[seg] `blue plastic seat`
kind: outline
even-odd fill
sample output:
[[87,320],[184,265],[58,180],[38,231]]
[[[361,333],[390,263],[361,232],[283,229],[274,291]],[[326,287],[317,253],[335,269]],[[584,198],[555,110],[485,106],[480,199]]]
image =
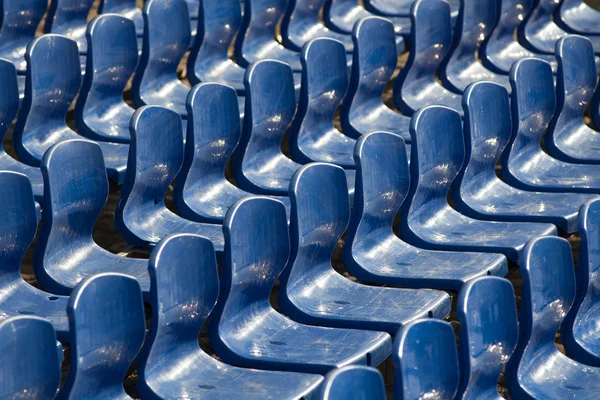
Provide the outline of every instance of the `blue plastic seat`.
[[330,371],[326,376],[321,388],[319,400],[345,400],[349,399],[360,400],[382,400],[386,399],[386,392],[383,378],[380,372],[376,368],[356,365],[352,365]]
[[48,13],[45,21],[44,32],[63,35],[75,41],[81,54],[87,54],[87,45],[85,37],[88,15],[95,0],[51,0],[48,9]]
[[46,290],[63,295],[69,295],[75,286],[85,277],[104,272],[115,272],[128,274],[136,278],[145,294],[149,293],[150,282],[147,270],[147,260],[127,258],[113,254],[96,244],[92,237],[92,232],[96,221],[107,201],[109,188],[100,146],[92,142],[81,140],[70,140],[51,147],[44,156],[41,167],[44,178],[46,201],[40,230],[34,253],[34,267],[37,279]]
[[54,398],[60,383],[61,374],[60,363],[57,351],[56,335],[52,325],[47,321],[41,318],[29,316],[19,316],[6,319],[0,322],[0,374],[2,378],[0,385],[0,398],[7,399],[40,400],[50,400]]
[[410,119],[396,112],[383,103],[382,96],[396,68],[398,57],[394,41],[393,25],[382,17],[369,17],[358,22],[353,31],[353,39],[355,43],[355,48],[348,90],[340,109],[340,121],[345,134],[357,139],[362,135],[374,131],[383,130],[399,134],[409,144],[410,136],[408,129]]
[[582,0],[562,0],[559,10],[555,15],[555,21],[566,30],[574,33],[600,35],[600,11],[597,9],[592,7]]
[[377,366],[391,354],[391,339],[389,333],[309,326],[294,321],[278,313],[270,304],[269,295],[278,277],[286,266],[290,255],[290,243],[285,209],[282,203],[265,197],[254,197],[240,200],[229,209],[223,227],[226,242],[221,274],[221,290],[218,302],[208,328],[213,350],[224,362],[247,367],[324,374],[332,369],[351,364]]
[[[364,3],[366,9],[378,15],[385,16],[410,16],[410,7],[415,0],[365,0]],[[447,0],[451,8],[453,17],[457,17],[459,5],[459,0]]]
[[15,66],[19,73],[24,74],[26,69],[26,63],[24,57],[27,46],[34,37],[37,29],[46,11],[48,4],[48,0],[3,0],[0,5],[1,18],[0,29],[0,58],[11,61]]
[[500,180],[496,174],[496,163],[510,140],[512,131],[511,116],[508,93],[502,86],[489,82],[478,82],[469,86],[463,97],[464,114],[465,162],[455,182],[451,187],[450,192],[456,209],[467,216],[478,219],[494,221],[514,221],[545,222],[552,223],[565,232],[572,233],[577,231],[577,215],[580,205],[595,196],[587,194],[569,193],[546,193],[521,190],[513,187]]
[[199,19],[200,8],[201,6],[202,5],[198,4],[202,2],[199,0],[185,0],[188,7],[189,17],[190,15],[190,20],[195,20]]
[[221,226],[188,221],[170,211],[164,204],[164,198],[168,188],[182,167],[184,150],[180,115],[170,110],[156,106],[144,106],[135,112],[131,121],[131,146],[125,182],[121,190],[121,197],[115,212],[115,226],[130,244],[140,246],[154,246],[164,237],[174,233],[193,233],[202,235],[210,239],[218,252],[223,251],[223,236]]
[[508,271],[506,258],[502,254],[466,253],[425,250],[412,246],[396,236],[392,228],[395,217],[409,189],[409,170],[403,140],[398,135],[382,132],[376,132],[365,135],[358,141],[355,150],[355,156],[357,167],[357,191],[343,250],[346,268],[352,275],[365,282],[416,288],[436,288],[450,290],[458,290],[466,282],[476,277],[488,275],[505,275]]
[[347,226],[350,213],[344,171],[339,167],[323,163],[314,163],[302,167],[294,175],[290,183],[291,215],[290,229],[291,243],[291,255],[288,266],[282,275],[279,296],[279,303],[286,315],[297,321],[313,325],[385,331],[393,335],[403,325],[419,318],[444,318],[450,311],[450,299],[446,293],[438,291],[368,286],[346,278],[335,271],[331,264],[331,256]]
[[399,331],[394,341],[392,359],[395,369],[394,400],[423,399],[453,399],[458,389],[460,374],[454,330],[450,324],[444,321],[429,319],[421,319],[406,325]]
[[[353,28],[356,23],[364,18],[376,15],[370,12],[357,0],[326,0],[322,12],[326,25],[330,28],[341,33],[349,34],[353,32]],[[387,16],[385,17],[393,23],[396,35],[400,35],[407,37],[411,28],[411,19],[405,16]]]
[[502,179],[512,186],[522,189],[557,192],[575,192],[600,193],[600,165],[575,164],[561,161],[548,155],[541,147],[542,136],[547,130],[556,108],[555,90],[550,66],[543,61],[535,59],[524,59],[515,63],[511,71],[510,79],[512,87],[511,98],[513,133],[507,149],[502,156]]
[[139,285],[135,279],[124,274],[104,273],[87,278],[78,285],[71,295],[68,306],[69,326],[73,336],[71,344],[71,363],[66,382],[58,394],[57,399],[130,399],[123,387],[123,381],[132,362],[142,346],[145,334],[145,319],[142,295]]
[[460,336],[459,353],[461,369],[461,381],[456,399],[502,399],[497,390],[498,381],[506,363],[514,350],[518,339],[518,325],[514,291],[510,281],[496,277],[483,277],[468,282],[462,289],[458,297],[457,312],[460,325]]
[[[291,68],[280,61],[266,60],[254,63],[248,69],[245,76],[246,98],[245,115],[240,142],[233,153],[232,160],[233,171],[237,182],[241,188],[249,192],[270,195],[287,195],[290,180],[293,174],[301,165],[287,157],[281,150],[281,143],[294,115],[296,107]],[[350,197],[354,192],[354,170],[346,170]]]
[[440,71],[440,78],[445,86],[458,93],[462,93],[470,83],[480,81],[491,81],[499,84],[510,90],[510,86],[507,74],[501,75],[486,68],[480,61],[482,53],[481,49],[484,42],[490,35],[497,20],[498,7],[496,2],[486,2],[482,5],[481,0],[460,0],[460,5],[457,22],[453,34],[453,40],[449,57],[443,61]]
[[[177,234],[169,236],[159,243],[151,256],[148,267],[152,280],[151,306],[152,312],[150,331],[137,362],[139,374],[138,389],[141,397],[151,399],[217,398],[235,398],[242,395],[246,399],[269,399],[300,398],[316,390],[323,378],[317,375],[253,370],[228,365],[212,357],[199,347],[198,338],[202,327],[212,311],[217,300],[219,289],[218,273],[213,245],[208,240],[196,235]],[[170,374],[174,370],[181,370],[175,375]]]
[[461,111],[460,100],[461,96],[451,92],[440,84],[437,79],[437,70],[441,63],[449,53],[452,39],[452,31],[449,4],[442,0],[416,0],[411,9],[410,52],[405,66],[394,81],[393,95],[395,104],[402,113],[409,116],[422,107],[434,104],[444,105],[460,112]]
[[98,7],[98,14],[106,14],[110,13],[114,14],[118,14],[133,21],[137,36],[143,36],[144,26],[144,21],[142,11],[137,7],[136,0],[101,0]]
[[80,134],[94,140],[124,143],[130,143],[129,123],[134,111],[123,99],[123,93],[128,82],[136,68],[138,61],[135,27],[132,21],[124,17],[116,15],[100,15],[89,23],[86,35],[88,43],[87,72],[84,77],[76,105],[74,117]]
[[526,245],[521,256],[520,271],[523,279],[520,312],[519,337],[516,349],[506,366],[505,383],[512,399],[594,399],[600,397],[600,369],[581,364],[567,357],[558,350],[555,343],[555,338],[559,327],[572,305],[576,290],[571,246],[566,239],[554,237],[534,238]]
[[476,251],[502,253],[515,262],[520,251],[530,238],[542,235],[555,235],[557,231],[555,225],[544,223],[482,221],[464,215],[452,208],[448,202],[448,192],[463,165],[465,153],[460,115],[451,109],[439,106],[429,106],[416,113],[411,122],[411,134],[413,138],[413,147],[411,167],[411,186],[403,207],[401,229],[404,238],[413,244],[423,248],[459,251]]
[[[28,64],[26,92],[13,133],[15,151],[22,161],[33,166],[39,166],[45,151],[54,144],[65,140],[82,138],[67,125],[66,120],[68,109],[78,93],[81,82],[76,42],[61,35],[49,34],[40,37],[31,42],[25,56]],[[124,144],[100,143],[102,149],[109,178],[117,183],[122,183],[125,173],[129,148]]]
[[60,341],[68,340],[69,331],[67,317],[67,297],[53,295],[40,290],[25,282],[20,276],[20,265],[27,250],[33,241],[37,227],[37,218],[34,200],[31,186],[26,176],[16,172],[0,171],[0,185],[2,192],[0,199],[0,218],[3,222],[0,226],[0,266],[2,270],[0,282],[0,290],[7,294],[0,299],[0,319],[22,315],[35,315],[46,319],[52,323]]

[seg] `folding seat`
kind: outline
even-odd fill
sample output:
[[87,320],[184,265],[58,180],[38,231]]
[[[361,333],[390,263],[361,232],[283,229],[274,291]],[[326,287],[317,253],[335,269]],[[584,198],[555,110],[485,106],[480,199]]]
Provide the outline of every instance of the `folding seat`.
[[318,327],[298,323],[278,313],[271,305],[269,298],[270,292],[278,277],[286,266],[290,255],[290,246],[287,220],[284,205],[276,200],[262,197],[241,199],[229,209],[223,227],[226,239],[224,260],[222,265],[220,297],[208,328],[212,346],[217,356],[225,362],[244,367],[324,374],[333,369],[351,364],[377,366],[389,356],[391,351],[391,339],[388,333],[371,331]]
[[453,399],[458,389],[460,374],[454,330],[450,324],[444,321],[429,319],[421,319],[402,327],[395,338],[392,359],[395,368],[394,389],[394,400],[420,399]]
[[[245,116],[240,143],[233,152],[232,165],[235,178],[240,187],[249,192],[270,195],[287,195],[290,180],[293,174],[301,165],[287,157],[281,150],[281,143],[296,111],[296,103],[294,94],[292,72],[288,65],[278,61],[266,60],[254,63],[248,69],[245,76],[246,97]],[[346,175],[348,180],[349,194],[352,198],[354,191],[354,170],[347,170]]]
[[582,364],[567,357],[556,348],[555,339],[559,327],[572,305],[576,290],[571,246],[566,239],[555,237],[544,237],[531,240],[524,249],[521,257],[520,270],[523,281],[520,311],[519,336],[516,349],[507,364],[505,374],[505,383],[511,397],[515,399],[594,399],[600,397],[600,369]]
[[349,399],[360,400],[382,400],[386,399],[386,392],[383,378],[380,372],[375,368],[365,366],[353,365],[333,370],[326,375],[325,380],[322,385],[319,399],[324,400],[345,400]]
[[[341,33],[349,34],[353,32],[353,28],[356,23],[364,18],[376,15],[370,12],[364,7],[362,3],[357,0],[326,0],[323,7],[322,16],[328,28]],[[393,23],[395,34],[407,37],[411,29],[411,20],[406,16],[386,16],[386,18]]]
[[459,111],[461,110],[460,101],[460,95],[453,93],[441,85],[437,79],[437,71],[442,62],[449,53],[452,37],[452,31],[449,4],[442,0],[416,0],[411,9],[410,52],[405,66],[400,72],[394,83],[393,95],[395,105],[405,115],[410,116],[417,110],[425,106],[436,104],[444,105]]
[[344,259],[347,270],[360,281],[381,284],[417,288],[434,288],[450,290],[459,290],[464,283],[479,276],[494,275],[504,276],[508,271],[506,258],[502,254],[468,253],[424,250],[413,246],[396,236],[393,230],[394,219],[404,201],[409,188],[409,171],[404,143],[401,137],[387,132],[376,132],[365,135],[358,140],[355,150],[355,157],[357,168],[356,195],[343,250]]
[[0,299],[0,315],[4,318],[22,315],[33,315],[41,317],[51,322],[57,334],[59,340],[64,341],[69,339],[69,331],[67,317],[67,297],[53,295],[36,288],[23,280],[20,274],[20,265],[27,250],[33,241],[37,227],[37,218],[31,186],[26,176],[17,172],[0,171],[0,185],[2,192],[0,199],[0,252],[0,266],[2,270],[0,277],[0,292],[7,294]]
[[456,399],[502,399],[497,390],[498,381],[506,363],[514,350],[517,342],[519,332],[515,296],[511,282],[505,279],[496,277],[482,277],[469,282],[462,288],[458,297],[457,311],[460,328],[459,356],[461,368],[461,381]]
[[402,208],[402,216],[401,231],[404,238],[411,243],[420,247],[431,249],[461,251],[476,251],[502,253],[513,261],[517,260],[519,252],[530,238],[542,235],[555,235],[557,231],[555,225],[544,223],[483,221],[465,216],[451,207],[448,201],[448,193],[462,166],[465,156],[462,127],[460,116],[456,111],[440,106],[432,106],[419,110],[411,121],[411,133],[413,140],[410,189]]
[[[13,132],[14,147],[19,159],[32,166],[39,166],[43,155],[47,149],[56,143],[71,139],[83,138],[67,126],[66,119],[69,108],[78,93],[81,82],[78,60],[79,56],[75,42],[61,35],[47,34],[32,41],[25,56],[27,61],[27,81],[25,95]],[[121,183],[124,177],[127,160],[128,146],[122,144],[100,143],[102,149],[109,178],[117,183]]]
[[[193,221],[222,224],[226,211],[239,199],[252,195],[229,182],[226,176],[227,163],[240,138],[241,130],[236,92],[233,88],[216,83],[203,83],[192,88],[187,101],[189,120],[183,165],[174,185],[174,197],[178,212],[185,218]],[[289,198],[278,195],[277,199],[283,202],[288,210],[290,206]]]
[[41,400],[50,400],[54,398],[60,383],[61,373],[60,362],[57,350],[56,335],[51,323],[39,317],[25,316],[19,316],[3,319],[0,323],[0,374],[2,378],[0,385],[0,398],[6,399]]
[[561,0],[560,7],[555,13],[554,20],[564,29],[569,32],[586,35],[590,34],[595,35],[600,35],[600,11],[590,6],[583,0]]
[[[316,392],[323,379],[318,375],[239,368],[222,362],[208,354],[197,344],[201,329],[210,315],[217,300],[219,289],[218,273],[213,245],[206,239],[197,235],[177,234],[166,237],[159,243],[149,259],[148,267],[152,281],[152,292],[150,298],[152,313],[150,332],[137,360],[138,374],[138,391],[144,399],[218,398],[238,398],[262,400],[298,399]],[[175,369],[180,372],[172,374]]]
[[170,185],[182,167],[184,150],[180,115],[165,108],[154,106],[144,106],[134,113],[131,123],[131,144],[125,181],[121,190],[121,197],[115,212],[115,228],[122,233],[128,243],[137,246],[154,246],[165,236],[175,233],[197,233],[210,239],[219,253],[223,251],[223,235],[221,226],[188,221],[169,210],[164,203],[164,197]]
[[575,192],[600,193],[600,166],[569,163],[550,157],[541,147],[542,136],[547,130],[556,108],[555,90],[550,65],[538,59],[524,59],[515,63],[511,71],[510,79],[512,88],[511,99],[513,130],[509,145],[502,155],[502,179],[509,184],[520,189],[557,192]]
[[145,334],[145,320],[142,294],[139,285],[135,279],[123,274],[103,273],[84,279],[72,293],[68,305],[69,327],[74,337],[71,343],[71,364],[65,384],[60,390],[57,399],[129,399],[123,386],[129,367],[142,346]]
[[44,28],[44,32],[63,35],[75,41],[80,53],[84,56],[87,52],[87,44],[85,39],[85,35],[88,15],[93,5],[94,0],[50,0]]
[[80,134],[94,140],[124,143],[130,143],[129,124],[134,111],[123,99],[123,93],[128,82],[135,71],[138,61],[135,27],[132,21],[124,17],[116,15],[100,15],[88,24],[86,36],[88,43],[87,68],[75,107],[74,118]]
[[419,318],[444,318],[450,311],[450,299],[446,293],[439,291],[368,286],[343,277],[331,266],[331,258],[339,240],[346,229],[350,213],[344,171],[339,167],[323,163],[314,163],[302,167],[295,173],[290,184],[291,216],[290,228],[291,244],[291,254],[288,264],[280,279],[279,303],[284,313],[296,321],[313,325],[360,329],[379,330],[394,334],[403,325]]
[[345,134],[356,139],[362,135],[374,131],[383,130],[399,134],[406,142],[410,144],[410,135],[407,128],[411,119],[396,112],[383,103],[382,96],[396,68],[398,57],[394,40],[393,25],[382,17],[369,17],[358,22],[353,31],[353,39],[355,47],[349,85],[340,110],[340,122]]
[[137,7],[136,0],[101,0],[98,7],[98,14],[118,14],[133,21],[137,36],[143,36],[144,26],[144,21],[142,11]]
[[496,164],[502,153],[506,148],[512,133],[511,115],[508,92],[504,88],[491,82],[477,82],[468,87],[463,97],[464,115],[463,128],[465,143],[465,160],[455,182],[451,187],[450,191],[455,208],[460,212],[472,218],[494,221],[504,221],[543,222],[552,223],[565,232],[572,233],[577,231],[577,215],[580,205],[597,196],[588,194],[568,193],[550,193],[527,191],[515,188],[500,180],[496,174]]

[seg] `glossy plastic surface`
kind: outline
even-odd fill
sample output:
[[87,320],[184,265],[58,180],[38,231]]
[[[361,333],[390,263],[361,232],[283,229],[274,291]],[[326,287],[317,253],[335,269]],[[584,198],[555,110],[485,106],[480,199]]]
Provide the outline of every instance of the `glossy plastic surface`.
[[180,170],[183,162],[184,148],[182,133],[181,118],[178,114],[168,109],[156,106],[144,106],[135,112],[131,121],[130,131],[132,140],[126,178],[121,191],[121,197],[115,212],[115,221],[116,227],[130,244],[141,246],[146,245],[153,246],[165,236],[175,233],[194,233],[209,238],[218,252],[223,252],[223,238],[221,226],[188,221],[170,211],[164,204],[164,197],[170,185]]
[[300,324],[278,313],[270,304],[269,295],[278,277],[286,266],[290,255],[290,246],[287,221],[284,206],[278,201],[263,197],[241,199],[228,210],[223,227],[226,240],[224,260],[221,273],[221,292],[209,329],[211,344],[217,355],[226,362],[247,367],[316,373],[323,374],[335,368],[351,364],[377,366],[387,358],[391,351],[391,341],[389,333],[318,327]]
[[559,10],[555,14],[555,21],[562,27],[571,32],[581,34],[589,34],[600,35],[600,11],[597,9],[592,7],[582,0],[562,0]]
[[136,0],[101,0],[98,7],[98,14],[106,14],[110,13],[114,14],[118,14],[133,21],[138,36],[143,36],[144,22],[142,12],[137,6]]
[[[196,235],[179,234],[169,236],[160,242],[152,253],[148,266],[152,281],[152,289],[150,301],[152,308],[152,322],[149,335],[137,360],[139,375],[138,385],[141,397],[149,399],[213,398],[235,398],[243,394],[244,398],[260,400],[265,399],[301,398],[315,390],[322,380],[321,376],[286,372],[261,371],[234,367],[217,360],[206,353],[198,345],[198,337],[217,300],[219,289],[218,271],[213,247],[209,240]],[[173,369],[181,370],[175,377],[168,373]]]
[[[30,165],[39,166],[42,158],[47,149],[56,143],[71,139],[81,139],[82,137],[73,131],[66,123],[67,113],[80,88],[81,80],[79,57],[75,41],[60,35],[48,34],[40,37],[31,42],[25,56],[28,64],[27,69],[25,95],[13,133],[15,151],[21,160]],[[129,148],[122,144],[100,143],[102,150],[109,178],[117,183],[122,183],[124,178]]]
[[[361,19],[375,15],[365,9],[362,3],[357,0],[326,0],[323,9],[323,17],[327,26],[332,29],[339,32],[348,34],[352,32],[355,24]],[[411,21],[408,17],[386,16],[386,19],[390,20],[394,25],[394,30],[397,35],[407,36],[411,28]]]
[[498,381],[506,363],[514,350],[518,339],[518,323],[514,292],[511,282],[505,279],[494,277],[485,277],[470,281],[463,287],[458,297],[457,312],[460,325],[460,336],[459,353],[461,365],[461,382],[458,393],[457,399],[479,399],[483,400],[502,399],[497,390]]
[[89,23],[86,35],[88,46],[88,50],[86,71],[76,104],[74,117],[78,130],[82,135],[95,140],[124,143],[130,143],[129,123],[134,111],[123,99],[123,93],[128,82],[136,68],[138,61],[137,45],[135,29],[133,22],[124,17],[115,15],[100,15]]
[[453,399],[458,389],[460,374],[454,330],[451,325],[444,321],[428,319],[423,319],[410,323],[401,329],[395,339],[392,359],[395,369],[394,400],[431,399]]
[[567,357],[558,350],[555,344],[555,338],[560,325],[572,305],[576,290],[571,246],[566,239],[560,238],[543,237],[532,239],[524,249],[519,263],[523,282],[520,312],[519,337],[517,347],[507,365],[505,373],[505,383],[513,399],[592,399],[600,397],[600,369],[581,364]]
[[382,100],[383,93],[395,70],[398,60],[398,55],[395,44],[395,37],[392,24],[383,18],[379,17],[369,17],[358,22],[354,28],[352,37],[355,44],[349,87],[340,110],[340,121],[345,134],[354,138],[358,138],[362,135],[371,132],[381,130],[399,134],[406,142],[410,142],[410,135],[408,129],[410,119],[390,109]]
[[409,170],[403,141],[398,135],[382,132],[375,132],[366,135],[358,141],[355,150],[355,158],[357,166],[356,195],[344,247],[344,258],[346,267],[350,273],[361,281],[405,287],[430,288],[457,290],[468,280],[485,275],[504,275],[508,272],[507,261],[502,254],[466,253],[424,250],[410,245],[395,235],[392,229],[395,217],[409,190]]
[[75,41],[81,54],[86,54],[87,50],[87,45],[85,35],[88,15],[95,0],[50,0],[44,28],[44,33],[51,33],[63,35]]
[[394,81],[394,103],[403,114],[410,116],[417,110],[425,106],[436,104],[444,105],[460,112],[460,95],[451,92],[445,88],[437,81],[436,74],[441,63],[449,54],[452,38],[452,30],[449,4],[444,1],[440,0],[416,0],[411,9],[410,52],[405,66]]
[[30,184],[26,176],[15,172],[0,171],[0,185],[2,192],[0,199],[0,227],[0,320],[19,315],[35,315],[46,319],[52,323],[59,340],[63,341],[68,340],[67,297],[58,296],[42,291],[27,283],[20,276],[20,265],[27,250],[33,241],[37,227],[37,217],[33,195]]
[[523,221],[552,223],[565,232],[572,233],[577,231],[577,215],[580,205],[590,199],[592,195],[572,193],[546,193],[521,190],[513,187],[500,180],[496,174],[496,163],[509,142],[512,132],[511,115],[508,92],[502,87],[490,82],[478,82],[469,86],[463,97],[464,117],[465,161],[461,170],[450,190],[455,208],[465,215],[478,219],[494,221]]
[[556,227],[550,224],[534,223],[480,221],[461,214],[452,208],[448,202],[448,192],[462,166],[465,156],[461,119],[457,112],[441,106],[431,106],[417,111],[411,122],[411,134],[413,138],[413,146],[411,168],[411,186],[407,199],[403,205],[401,231],[406,240],[420,247],[440,250],[498,252],[505,254],[509,259],[516,261],[519,252],[530,238],[542,235],[556,235]]
[[145,320],[142,293],[136,280],[127,275],[103,273],[87,278],[73,291],[68,305],[69,327],[73,335],[71,346],[71,362],[67,379],[56,399],[130,399],[122,385],[130,366],[141,347],[145,336]]
[[52,326],[48,321],[41,318],[29,316],[17,316],[0,321],[0,375],[2,379],[0,386],[0,398],[7,399],[38,400],[49,400],[53,399],[59,386],[61,377],[60,362],[57,351],[56,335]]
[[521,189],[560,192],[577,192],[600,193],[600,165],[589,165],[568,163],[551,157],[541,149],[542,136],[546,131],[556,108],[555,90],[550,66],[541,60],[531,59],[523,59],[512,66],[510,78],[512,87],[511,98],[513,133],[507,149],[502,156],[502,178],[510,185]]
[[386,392],[383,378],[380,372],[375,368],[364,366],[347,366],[332,371],[327,374],[321,388],[319,399],[324,400],[344,400],[348,399],[361,400],[382,400],[386,399]]

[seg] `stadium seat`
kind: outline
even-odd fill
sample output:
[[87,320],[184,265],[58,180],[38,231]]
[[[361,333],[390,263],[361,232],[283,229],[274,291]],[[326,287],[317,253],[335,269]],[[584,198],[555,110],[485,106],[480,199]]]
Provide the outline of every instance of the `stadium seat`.
[[353,365],[340,368],[332,371],[327,374],[322,385],[319,399],[324,400],[344,400],[348,399],[361,400],[382,400],[386,399],[386,395],[383,377],[377,369],[365,366],[355,366]]
[[562,0],[558,12],[556,12],[554,19],[562,28],[573,33],[588,35],[600,35],[600,11],[597,9],[590,6],[583,0]]
[[79,51],[84,56],[87,52],[87,44],[85,38],[87,19],[89,13],[94,3],[94,0],[50,0],[45,21],[44,32],[63,35],[75,41]]
[[144,21],[142,11],[137,7],[136,0],[101,0],[98,7],[98,14],[118,14],[133,21],[137,36],[143,36],[144,26]]

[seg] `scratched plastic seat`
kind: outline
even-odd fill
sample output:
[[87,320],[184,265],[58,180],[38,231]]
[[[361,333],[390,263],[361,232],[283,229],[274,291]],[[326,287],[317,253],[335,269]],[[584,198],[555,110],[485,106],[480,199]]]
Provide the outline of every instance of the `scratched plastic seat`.
[[407,200],[403,205],[401,231],[406,240],[420,247],[438,250],[500,252],[513,261],[517,260],[519,252],[530,238],[542,235],[556,235],[556,226],[545,223],[511,222],[498,222],[477,220],[462,214],[452,208],[448,202],[448,192],[462,167],[465,153],[460,115],[456,111],[440,106],[431,106],[420,110],[411,120],[411,134],[413,138],[413,146],[411,168],[411,184]]
[[[324,4],[322,14],[327,26],[333,30],[342,33],[349,34],[353,32],[354,24],[364,18],[376,15],[367,10],[362,3],[356,0],[326,0]],[[411,20],[406,16],[386,16],[385,18],[389,20],[393,23],[396,35],[401,35],[407,38],[411,28]]]
[[79,284],[70,297],[68,308],[69,327],[73,335],[71,346],[71,364],[66,382],[58,394],[57,399],[130,399],[123,387],[123,382],[131,364],[141,347],[145,337],[145,319],[142,295],[139,285],[135,279],[124,274],[104,273],[87,278]]
[[144,21],[142,11],[137,6],[135,0],[101,0],[98,7],[98,14],[118,14],[133,21],[137,36],[143,36],[144,26]]
[[442,0],[416,0],[411,9],[410,53],[405,66],[394,81],[394,103],[403,114],[409,116],[422,107],[434,104],[444,105],[461,112],[460,95],[451,92],[439,83],[436,76],[438,68],[443,60],[449,53],[452,37],[452,31],[449,4]]
[[[451,325],[445,321],[429,319],[422,319],[410,323],[400,329],[394,341],[392,360],[395,368],[394,399],[398,400],[411,399],[453,399],[458,389],[460,374],[454,330]],[[436,365],[435,369],[430,367]]]
[[46,201],[40,230],[34,253],[34,267],[37,279],[46,290],[63,295],[69,295],[75,286],[85,277],[104,272],[115,272],[128,274],[136,278],[147,295],[150,285],[146,260],[121,257],[110,252],[97,245],[92,237],[94,225],[108,198],[108,182],[100,147],[92,142],[81,140],[72,140],[57,144],[46,152],[41,167],[44,178]]
[[562,0],[559,10],[556,12],[554,21],[567,31],[579,34],[590,35],[600,35],[600,14],[599,10],[590,6],[583,0]]
[[6,319],[0,322],[0,373],[3,379],[0,385],[0,398],[13,399],[49,400],[53,399],[59,386],[61,375],[60,362],[57,351],[56,335],[51,323],[41,318],[29,316],[19,316]]
[[[270,195],[287,195],[290,180],[293,174],[301,165],[287,157],[281,152],[281,143],[286,131],[292,120],[296,109],[296,104],[293,85],[292,70],[282,62],[271,60],[255,62],[248,68],[245,76],[246,98],[245,115],[240,143],[234,151],[232,158],[233,171],[237,182],[241,188],[249,192]],[[353,197],[354,187],[354,171],[348,169],[346,173],[349,189],[349,195]]]
[[567,357],[558,350],[555,343],[555,338],[559,327],[572,305],[576,290],[571,246],[566,239],[554,237],[533,238],[524,249],[519,264],[523,281],[520,311],[519,337],[516,348],[506,367],[505,382],[512,399],[593,399],[600,397],[600,369],[581,364]]
[[[208,355],[198,346],[198,337],[217,300],[219,289],[219,281],[214,249],[210,241],[196,235],[176,234],[163,239],[156,248],[151,256],[148,267],[153,282],[151,295],[152,319],[149,335],[137,360],[139,374],[138,389],[142,397],[152,399],[209,398],[234,398],[242,395],[249,399],[267,399],[300,398],[316,391],[323,378],[317,375],[247,369],[228,365]],[[168,373],[174,369],[178,369],[185,365],[176,376]]]
[[82,135],[95,140],[124,143],[130,143],[129,123],[134,111],[123,99],[123,92],[136,67],[138,60],[135,27],[132,21],[119,15],[100,15],[89,23],[86,35],[88,43],[87,68],[79,94],[74,115],[78,130]]
[[495,277],[483,277],[468,282],[462,289],[458,297],[457,313],[460,324],[460,336],[459,353],[461,369],[461,378],[457,398],[462,399],[502,399],[497,390],[497,386],[500,375],[507,361],[515,348],[518,337],[518,325],[514,291],[511,283],[506,279]]
[[501,254],[467,253],[425,250],[412,246],[395,235],[392,229],[395,217],[409,189],[409,170],[403,141],[398,135],[382,132],[374,132],[359,139],[355,149],[355,156],[357,167],[357,190],[344,247],[344,259],[347,270],[360,281],[406,287],[457,290],[468,280],[485,275],[505,275],[508,270],[506,258]]
[[290,231],[292,251],[288,266],[282,275],[279,302],[285,314],[297,321],[313,325],[329,326],[345,328],[379,330],[394,334],[402,325],[419,318],[443,318],[450,310],[449,296],[444,292],[437,291],[368,286],[348,279],[339,274],[331,265],[331,257],[339,240],[346,229],[350,213],[344,171],[339,167],[323,163],[314,163],[302,167],[294,175],[290,183],[291,215]]
[[278,277],[286,266],[290,255],[290,246],[287,220],[284,205],[276,200],[263,197],[241,199],[229,209],[222,227],[226,238],[224,261],[222,265],[220,297],[208,328],[212,346],[216,353],[224,362],[247,367],[323,374],[333,369],[351,364],[377,366],[387,358],[391,351],[391,339],[388,333],[371,331],[318,327],[301,324],[278,313],[269,303],[269,294]]
[[355,43],[355,50],[353,54],[353,62],[348,89],[340,110],[340,121],[345,134],[357,139],[363,134],[379,130],[383,130],[399,134],[409,143],[411,138],[408,129],[410,119],[396,112],[383,103],[382,96],[396,68],[398,56],[394,43],[394,36],[392,24],[388,21],[380,17],[369,17],[358,22],[353,31],[353,39]]
[[115,212],[115,226],[130,244],[138,246],[154,246],[165,236],[175,233],[197,233],[210,239],[218,252],[223,252],[223,236],[221,226],[188,221],[170,211],[164,204],[164,198],[169,186],[179,172],[183,162],[184,148],[180,115],[170,110],[156,106],[145,106],[135,112],[131,121],[131,147],[126,178],[121,191],[121,197]]
[[[77,46],[74,41],[61,35],[49,34],[40,37],[31,42],[25,57],[28,63],[26,92],[13,133],[15,151],[22,161],[33,166],[39,166],[44,152],[54,144],[65,140],[82,138],[67,125],[66,120],[68,109],[78,93],[81,81],[79,70]],[[124,177],[127,160],[128,146],[122,144],[100,143],[104,157],[109,178],[117,183],[121,183]]]
[[386,392],[383,378],[380,372],[376,368],[356,365],[352,365],[330,371],[326,376],[321,388],[319,400],[343,400],[347,399],[362,400],[382,400],[386,399]]
[[502,156],[502,178],[510,185],[521,189],[557,192],[575,192],[600,193],[600,165],[591,165],[568,163],[549,156],[541,147],[542,136],[546,131],[556,108],[555,90],[550,66],[541,60],[531,59],[523,59],[512,66],[510,78],[512,87],[511,98],[513,133],[507,149]]
[[40,290],[25,282],[20,275],[20,265],[26,252],[33,240],[37,229],[37,218],[31,185],[25,175],[16,172],[0,171],[0,185],[2,192],[0,199],[0,218],[3,222],[0,226],[0,265],[2,269],[0,275],[0,289],[5,295],[0,300],[0,319],[22,315],[33,315],[41,317],[51,322],[60,341],[68,340],[67,297],[57,296]]
[[95,0],[50,0],[44,28],[44,33],[51,33],[63,35],[75,41],[81,54],[87,54],[87,43],[85,37],[88,15]]
[[456,209],[462,213],[473,218],[494,221],[523,221],[552,223],[565,232],[572,233],[577,231],[577,215],[580,205],[590,199],[592,195],[573,193],[546,193],[521,190],[513,187],[500,180],[495,171],[496,164],[511,138],[512,126],[508,92],[499,85],[489,82],[478,82],[469,86],[463,97],[464,115],[465,161],[457,179],[450,190]]

